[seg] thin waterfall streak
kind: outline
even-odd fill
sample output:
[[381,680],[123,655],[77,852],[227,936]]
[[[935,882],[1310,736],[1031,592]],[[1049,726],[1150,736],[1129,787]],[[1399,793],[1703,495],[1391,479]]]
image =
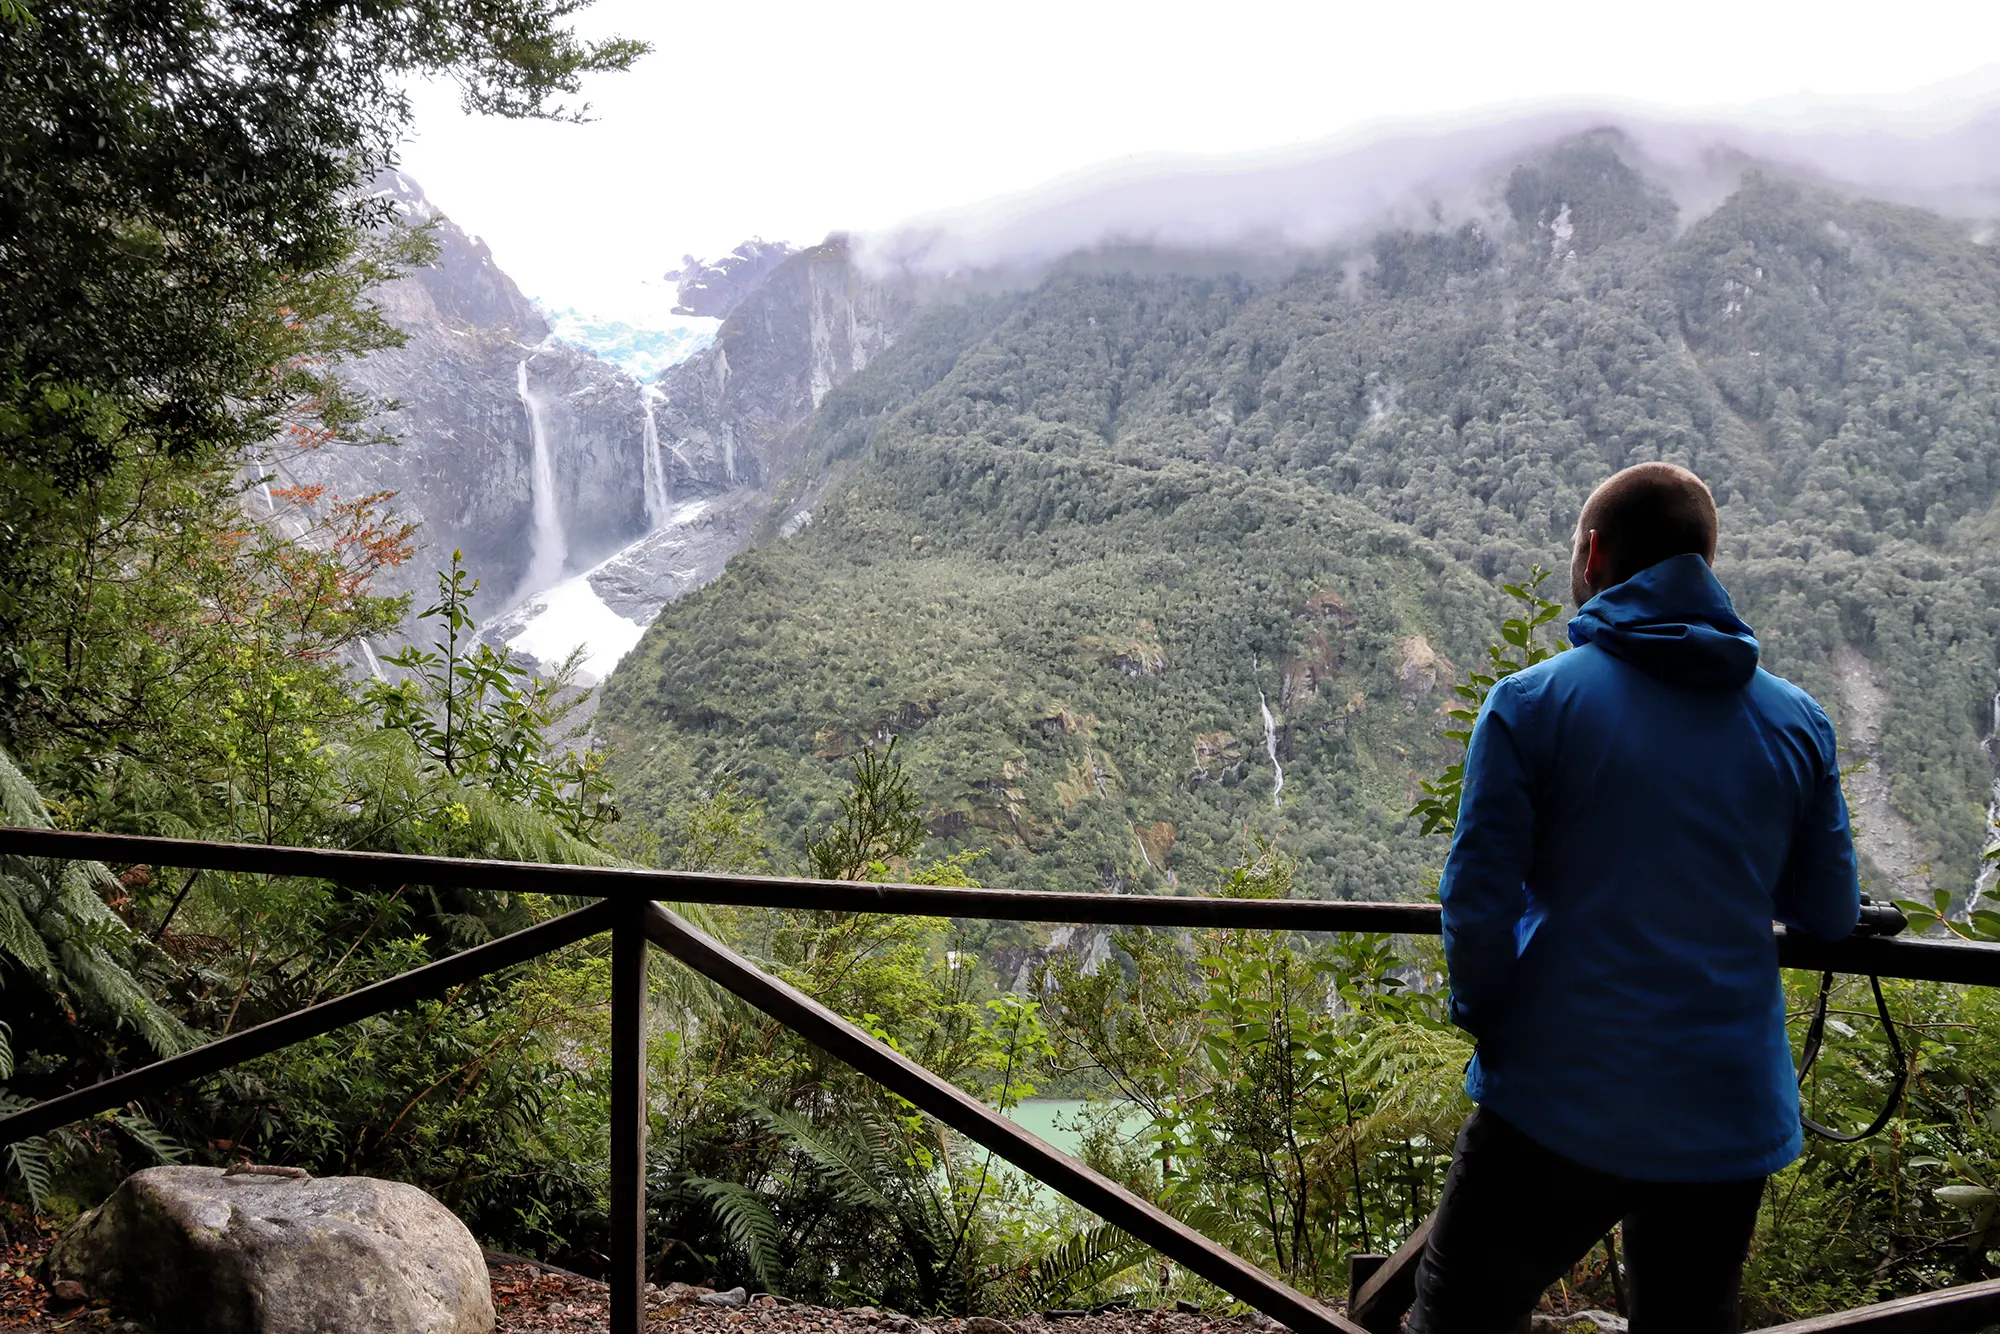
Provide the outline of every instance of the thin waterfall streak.
[[1988,824],[1982,857],[1967,904],[1967,912],[1978,906],[1984,895],[1991,891],[2000,875],[2000,861],[1989,862],[1982,859],[2000,848],[2000,691],[1996,691],[1993,701],[1989,733],[1983,746],[1994,771],[1991,799],[1986,814]]
[[269,481],[265,480],[261,484],[263,496],[266,505],[267,513],[275,513],[275,504]]
[[1284,784],[1284,773],[1279,761],[1274,717],[1270,710],[1264,693],[1260,690],[1259,697],[1265,734],[1265,746],[1274,770],[1274,785],[1272,795],[1274,809],[1281,809],[1280,795]]
[[661,447],[655,415],[655,401],[660,392],[650,385],[641,385],[640,399],[643,416],[643,468],[645,505],[651,531],[666,522],[671,506],[671,491],[661,455]]
[[363,637],[359,642],[367,666],[374,679],[378,681],[386,680],[378,659],[369,641]]
[[567,560],[567,548],[556,500],[552,461],[548,445],[543,405],[531,388],[527,360],[517,364],[517,386],[529,427],[532,446],[530,560],[522,585],[521,597],[548,589],[559,580]]

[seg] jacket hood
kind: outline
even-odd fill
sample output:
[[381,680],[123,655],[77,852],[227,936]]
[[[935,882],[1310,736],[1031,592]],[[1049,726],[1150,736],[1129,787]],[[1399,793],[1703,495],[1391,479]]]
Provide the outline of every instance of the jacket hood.
[[1684,554],[1654,565],[1587,601],[1567,627],[1574,645],[1593,644],[1668,683],[1703,688],[1736,688],[1751,680],[1761,651],[1750,627],[1736,616],[1728,594],[1699,554]]

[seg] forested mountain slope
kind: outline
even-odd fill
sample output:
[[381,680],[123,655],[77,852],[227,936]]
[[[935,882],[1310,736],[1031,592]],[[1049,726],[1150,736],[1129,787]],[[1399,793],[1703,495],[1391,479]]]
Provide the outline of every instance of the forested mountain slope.
[[1764,641],[1766,665],[1815,691],[1874,771],[1863,831],[1884,873],[1965,888],[1985,835],[2000,589],[2000,254],[1967,225],[1756,173],[1705,217],[1685,216],[1602,135],[1565,144],[1496,180],[1484,219],[1392,232],[1272,276],[1205,255],[1079,255],[1029,291],[942,305],[820,407],[809,466],[836,481],[815,522],[795,537],[738,557],[718,584],[667,609],[604,690],[629,815],[649,820],[724,775],[769,802],[777,835],[797,843],[826,815],[856,746],[899,734],[940,836],[992,851],[981,877],[1028,888],[1197,888],[1248,833],[1268,833],[1300,858],[1310,892],[1380,898],[1417,891],[1442,854],[1403,817],[1419,782],[1448,761],[1440,714],[1498,620],[1501,580],[1565,562],[1568,531],[1588,489],[1618,466],[1663,457],[1701,471],[1722,504],[1721,575]]

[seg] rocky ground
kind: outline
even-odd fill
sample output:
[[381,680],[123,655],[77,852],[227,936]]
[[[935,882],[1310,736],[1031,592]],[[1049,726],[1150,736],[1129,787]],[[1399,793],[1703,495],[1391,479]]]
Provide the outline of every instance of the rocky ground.
[[[1018,1318],[918,1318],[868,1307],[829,1309],[736,1290],[725,1293],[675,1284],[649,1290],[649,1334],[1284,1334],[1284,1327],[1259,1315],[1220,1316],[1196,1311],[1121,1309],[1037,1314]],[[489,1258],[497,1334],[577,1334],[605,1329],[608,1321],[607,1288],[600,1282],[493,1253]],[[80,1293],[49,1293],[33,1275],[50,1238],[44,1236],[0,1248],[0,1331],[152,1334],[147,1328],[79,1297]],[[1622,1334],[1625,1322],[1581,1316],[1535,1318],[1536,1334]]]

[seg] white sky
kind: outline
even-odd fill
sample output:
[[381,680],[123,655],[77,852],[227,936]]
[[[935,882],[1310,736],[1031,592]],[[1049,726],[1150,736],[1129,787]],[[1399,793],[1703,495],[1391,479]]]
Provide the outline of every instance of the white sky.
[[1215,0],[1203,4],[1012,0],[1003,5],[865,0],[744,4],[602,0],[581,19],[583,31],[642,37],[656,47],[633,71],[592,81],[593,124],[562,125],[464,117],[449,86],[419,89],[417,130],[401,161],[441,209],[492,245],[496,260],[530,295],[604,316],[635,318],[672,292],[658,277],[686,252],[713,258],[751,235],[809,243],[836,229],[867,231],[1031,188],[1063,174],[1161,153],[1225,154],[1303,146],[1377,121],[1445,117],[1523,103],[1604,99],[1668,110],[1712,110],[1774,100],[1902,98],[1953,80],[1992,86],[2000,71],[2000,4],[1959,0],[1690,0],[1676,4],[1542,4]]

